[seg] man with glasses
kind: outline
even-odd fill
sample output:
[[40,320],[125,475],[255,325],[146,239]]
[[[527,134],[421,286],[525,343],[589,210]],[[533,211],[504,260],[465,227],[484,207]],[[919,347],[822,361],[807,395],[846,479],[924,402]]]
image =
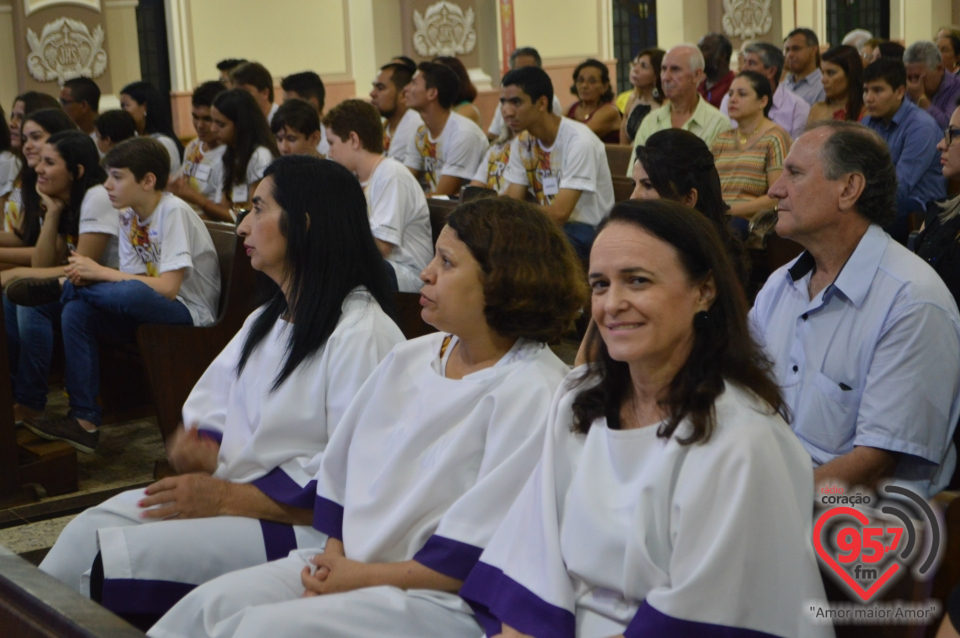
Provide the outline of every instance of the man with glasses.
[[74,122],[80,130],[89,135],[96,142],[96,131],[94,122],[98,115],[99,101],[101,94],[99,87],[92,79],[85,77],[78,77],[65,82],[61,91],[59,101],[64,111]]
[[790,32],[784,43],[785,64],[788,74],[784,82],[786,87],[811,105],[826,99],[825,93],[822,83],[822,74],[819,68],[820,64],[819,43],[817,36],[812,30],[805,28],[799,28]]
[[909,214],[924,213],[929,202],[946,197],[945,184],[940,165],[940,155],[936,148],[943,131],[930,115],[911,101],[904,98],[906,90],[906,68],[897,60],[881,59],[868,66],[863,72],[864,104],[867,114],[862,122],[881,136],[886,143],[896,169],[897,183],[896,200],[897,214],[894,222],[885,229],[899,242],[905,244],[909,233]]

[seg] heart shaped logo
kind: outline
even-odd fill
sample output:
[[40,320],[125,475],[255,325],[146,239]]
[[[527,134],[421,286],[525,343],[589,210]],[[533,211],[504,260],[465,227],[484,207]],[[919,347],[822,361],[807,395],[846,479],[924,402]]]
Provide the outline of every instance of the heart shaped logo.
[[827,550],[823,545],[822,538],[822,532],[824,527],[833,517],[843,515],[852,517],[865,526],[871,522],[868,517],[853,507],[836,507],[827,511],[818,519],[814,529],[813,540],[815,549],[820,558],[833,569],[850,588],[855,593],[865,602],[869,601],[892,577],[900,571],[902,566],[895,562],[890,565],[868,589],[864,589],[837,561]]

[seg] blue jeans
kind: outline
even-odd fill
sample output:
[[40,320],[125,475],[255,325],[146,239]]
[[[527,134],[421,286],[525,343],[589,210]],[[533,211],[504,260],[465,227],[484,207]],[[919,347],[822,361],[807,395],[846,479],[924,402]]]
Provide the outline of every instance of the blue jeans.
[[135,340],[136,328],[141,324],[148,323],[192,325],[192,318],[186,306],[180,301],[167,299],[142,282],[131,280],[120,282],[106,282],[77,287],[65,282],[61,301],[63,308],[61,316],[65,356],[65,387],[69,396],[71,414],[76,418],[100,425],[102,409],[97,401],[99,390],[99,364],[97,335],[108,335],[114,338],[131,341]]
[[579,257],[586,262],[589,258],[591,247],[596,235],[596,229],[591,225],[579,222],[568,222],[563,225],[563,230]]
[[10,369],[13,382],[13,393],[16,402],[33,410],[42,411],[46,407],[47,393],[47,383],[54,342],[54,326],[59,325],[62,305],[59,301],[36,307],[19,306],[11,302],[4,296],[3,298]]

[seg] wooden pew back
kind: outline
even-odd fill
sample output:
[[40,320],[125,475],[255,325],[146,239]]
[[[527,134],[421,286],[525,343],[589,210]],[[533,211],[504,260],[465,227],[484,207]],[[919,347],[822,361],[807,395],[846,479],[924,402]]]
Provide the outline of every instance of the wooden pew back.
[[627,175],[629,171],[629,161],[631,153],[631,147],[628,145],[617,145],[605,144],[606,155],[611,174],[614,178],[618,176],[623,177]]

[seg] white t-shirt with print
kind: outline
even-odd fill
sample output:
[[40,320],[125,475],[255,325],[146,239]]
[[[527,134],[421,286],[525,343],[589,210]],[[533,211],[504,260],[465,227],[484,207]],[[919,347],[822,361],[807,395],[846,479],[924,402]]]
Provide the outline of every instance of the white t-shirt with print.
[[101,233],[111,236],[98,262],[102,265],[116,270],[119,265],[119,239],[120,229],[119,212],[113,207],[104,185],[98,185],[88,189],[81,204],[78,231],[80,235],[91,233]]
[[417,131],[424,123],[419,113],[413,109],[407,109],[397,126],[395,131],[388,130],[386,122],[384,122],[384,146],[386,155],[404,164],[407,154],[413,146]]
[[219,203],[222,198],[223,166],[223,156],[226,151],[226,145],[221,144],[207,151],[203,151],[203,143],[198,139],[194,139],[187,147],[184,154],[184,160],[180,175],[187,177],[189,185],[209,200]]
[[1,197],[13,191],[15,181],[20,172],[21,163],[18,157],[13,153],[9,151],[2,151],[0,154],[0,197]]
[[392,158],[386,157],[380,161],[367,183],[363,184],[368,203],[368,211],[372,233],[378,239],[396,246],[387,259],[395,268],[400,292],[418,292],[422,284],[419,274],[431,259],[433,255],[433,246],[429,212],[425,196],[417,181],[406,167]]
[[253,193],[250,187],[261,180],[264,172],[269,165],[274,159],[269,149],[263,146],[258,146],[249,159],[244,179],[244,183],[232,185],[230,200],[234,203],[240,203],[249,201],[253,197]]
[[426,182],[428,192],[436,191],[441,177],[447,175],[468,181],[473,178],[488,146],[488,141],[482,130],[470,119],[451,111],[440,137],[434,140],[425,124],[419,127],[408,149],[404,164],[408,167],[422,172]]
[[154,133],[149,136],[160,142],[166,149],[170,157],[170,175],[176,175],[180,169],[181,165],[181,159],[176,142],[171,138],[161,133]]
[[481,182],[501,195],[505,194],[508,184],[504,177],[509,160],[511,145],[511,141],[503,143],[497,142],[492,143],[485,156],[485,161],[481,162],[472,181]]
[[525,130],[513,141],[505,177],[507,182],[527,186],[541,206],[551,205],[560,189],[580,190],[582,194],[567,221],[584,223],[596,227],[604,216],[609,213],[615,202],[611,176],[603,142],[585,125],[568,118],[561,118],[557,136],[552,147],[547,148]]
[[143,221],[129,208],[119,214],[120,228],[119,258],[121,272],[157,277],[164,272],[186,269],[177,297],[187,307],[196,326],[209,325],[215,321],[220,292],[219,261],[210,235],[203,223],[187,203],[170,193],[163,193],[159,203],[148,219]]

